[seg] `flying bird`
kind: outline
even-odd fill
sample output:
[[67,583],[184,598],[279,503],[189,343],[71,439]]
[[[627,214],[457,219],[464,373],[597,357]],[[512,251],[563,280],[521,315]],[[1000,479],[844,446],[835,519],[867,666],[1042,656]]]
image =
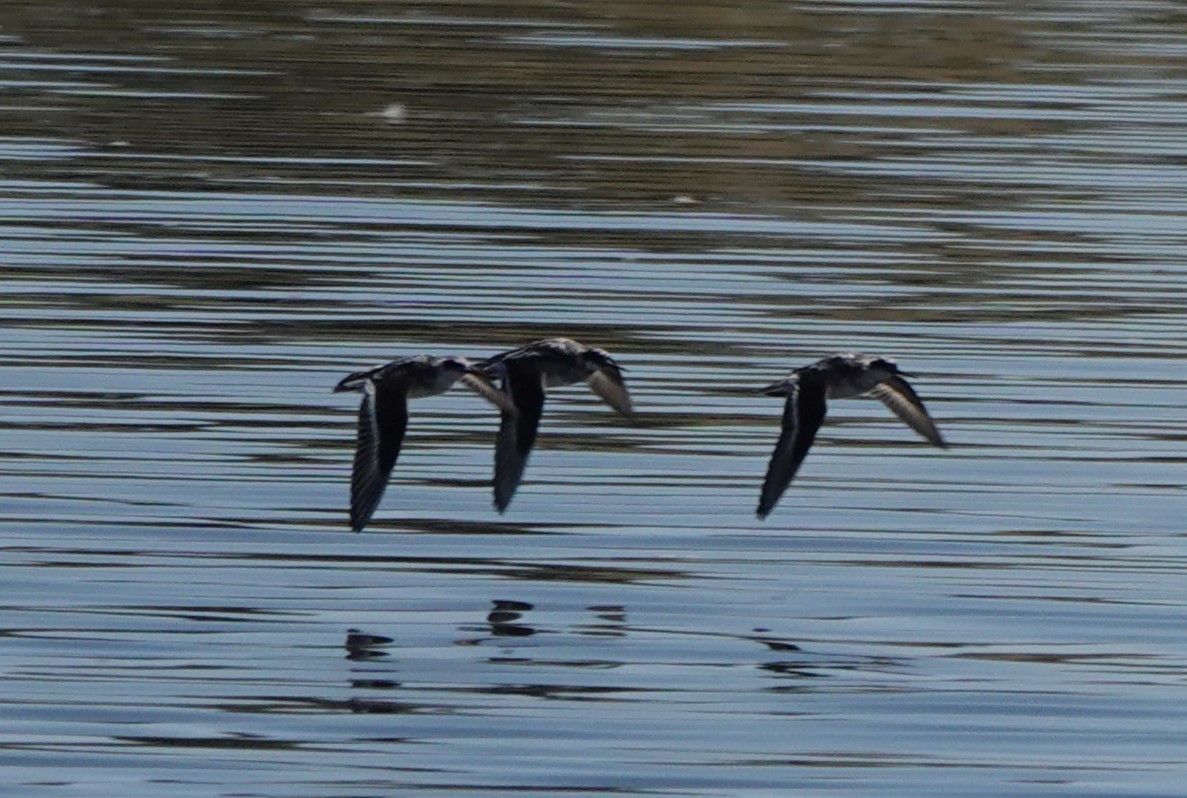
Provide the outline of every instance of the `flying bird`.
[[772,510],[792,480],[811,447],[825,416],[827,399],[849,398],[869,394],[880,400],[905,423],[936,447],[948,447],[919,397],[894,362],[883,358],[856,354],[839,354],[794,370],[784,379],[759,390],[766,395],[787,397],[783,417],[781,434],[774,449],[762,488],[756,515],[764,519]]
[[420,356],[399,359],[378,367],[350,374],[338,383],[333,391],[361,391],[363,395],[358,418],[357,442],[352,471],[350,505],[351,528],[357,532],[362,530],[378,506],[401,449],[408,423],[408,400],[444,393],[459,381],[505,411],[514,410],[508,397],[492,385],[483,371],[463,358]]
[[500,354],[481,362],[481,368],[489,378],[499,380],[513,408],[503,410],[496,444],[493,495],[493,504],[500,513],[506,510],[519,484],[536,438],[547,389],[585,381],[593,392],[621,415],[628,417],[632,414],[631,400],[622,376],[623,369],[602,349],[586,346],[565,337],[537,341],[520,348]]

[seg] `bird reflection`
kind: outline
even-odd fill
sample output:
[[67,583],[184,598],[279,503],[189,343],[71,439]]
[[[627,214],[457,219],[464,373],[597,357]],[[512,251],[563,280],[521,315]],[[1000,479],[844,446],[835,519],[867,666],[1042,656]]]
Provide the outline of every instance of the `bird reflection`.
[[[758,664],[759,669],[782,676],[803,677],[814,677],[820,675],[809,670],[809,664],[803,661],[782,659]],[[760,633],[749,639],[766,646],[769,651],[785,654],[789,652],[801,652],[800,646],[768,635],[768,629],[754,629]]]
[[345,647],[347,651],[347,659],[360,661],[383,658],[390,655],[378,649],[394,642],[391,637],[364,632],[357,628],[349,628],[345,641]]
[[506,637],[523,637],[535,635],[537,630],[528,624],[517,623],[526,612],[534,608],[531,603],[509,600],[494,600],[492,608],[488,614],[486,619],[492,635]]
[[354,689],[379,690],[389,690],[399,688],[402,684],[397,681],[389,679],[351,679],[350,686]]
[[582,633],[593,636],[602,636],[625,637],[627,629],[627,615],[625,607],[618,605],[594,605],[585,608],[589,611],[594,613],[596,617],[601,623],[584,627]]

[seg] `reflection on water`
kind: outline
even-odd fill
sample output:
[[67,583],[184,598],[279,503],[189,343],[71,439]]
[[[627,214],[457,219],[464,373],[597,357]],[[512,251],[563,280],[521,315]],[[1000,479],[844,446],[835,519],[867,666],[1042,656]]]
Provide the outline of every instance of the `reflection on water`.
[[[765,791],[871,795],[1178,795],[1182,790],[1184,547],[1182,542],[1185,313],[1181,15],[1177,4],[752,3],[742,7],[601,1],[585,6],[222,5],[8,3],[1,32],[0,397],[0,582],[4,589],[0,745],[21,794],[157,796],[163,778],[174,795],[302,796],[495,792],[721,795]],[[489,506],[495,415],[458,392],[421,404],[394,479],[366,534],[346,531],[355,401],[330,391],[346,372],[421,351],[481,356],[557,334],[606,347],[624,363],[639,413],[632,424],[612,417],[581,387],[553,390],[530,470],[505,517]],[[782,407],[752,391],[813,358],[848,349],[898,358],[953,446],[934,452],[873,400],[837,403],[796,481],[765,523],[752,514]]]

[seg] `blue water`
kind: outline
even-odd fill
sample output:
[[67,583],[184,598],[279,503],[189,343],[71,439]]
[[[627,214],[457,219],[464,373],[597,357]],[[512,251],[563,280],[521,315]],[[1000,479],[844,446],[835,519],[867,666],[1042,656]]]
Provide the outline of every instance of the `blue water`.
[[[1187,782],[1183,400],[1187,386],[1187,233],[1183,233],[1183,68],[1176,4],[1155,2],[1010,9],[986,3],[679,5],[373,7],[295,2],[284,7],[11,4],[0,51],[0,504],[0,780],[6,795],[123,796],[632,795],[1181,796]],[[620,420],[580,385],[551,391],[537,448],[509,512],[490,508],[494,411],[463,390],[416,401],[394,480],[366,533],[349,533],[346,511],[357,396],[331,392],[344,374],[409,353],[486,355],[554,334],[605,347],[624,365],[639,417]],[[753,513],[783,407],[752,390],[837,350],[897,357],[953,446],[934,450],[872,399],[836,401],[800,474],[766,522]],[[347,647],[352,633],[391,639]]]

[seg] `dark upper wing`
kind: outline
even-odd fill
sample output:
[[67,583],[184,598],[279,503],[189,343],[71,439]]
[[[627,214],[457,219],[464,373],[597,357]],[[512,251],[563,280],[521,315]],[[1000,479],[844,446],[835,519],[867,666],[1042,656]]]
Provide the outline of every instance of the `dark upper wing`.
[[826,407],[826,386],[821,382],[801,380],[791,390],[786,401],[782,424],[782,432],[774,449],[763,485],[757,512],[758,518],[766,518],[790,483],[808,452],[825,415]]
[[621,374],[616,368],[604,368],[594,372],[588,379],[587,383],[591,390],[612,408],[622,416],[628,417],[632,416],[632,409],[631,400]]
[[505,351],[484,359],[476,360],[476,365],[480,368],[487,369],[507,361],[531,357],[533,348],[537,342],[514,349]]
[[536,438],[545,396],[541,375],[533,362],[511,359],[505,361],[504,389],[508,392],[515,407],[515,412],[503,411],[496,442],[493,493],[494,506],[501,514],[507,508],[519,484]]
[[922,401],[908,383],[900,377],[893,376],[871,389],[870,394],[879,399],[905,423],[931,443],[939,447],[946,448],[946,444],[939,431],[927,412]]
[[357,443],[352,473],[350,517],[353,531],[361,531],[368,521],[379,503],[391,472],[397,460],[405,434],[407,423],[407,386],[400,381],[389,380],[379,384],[368,380],[365,384],[359,413]]

